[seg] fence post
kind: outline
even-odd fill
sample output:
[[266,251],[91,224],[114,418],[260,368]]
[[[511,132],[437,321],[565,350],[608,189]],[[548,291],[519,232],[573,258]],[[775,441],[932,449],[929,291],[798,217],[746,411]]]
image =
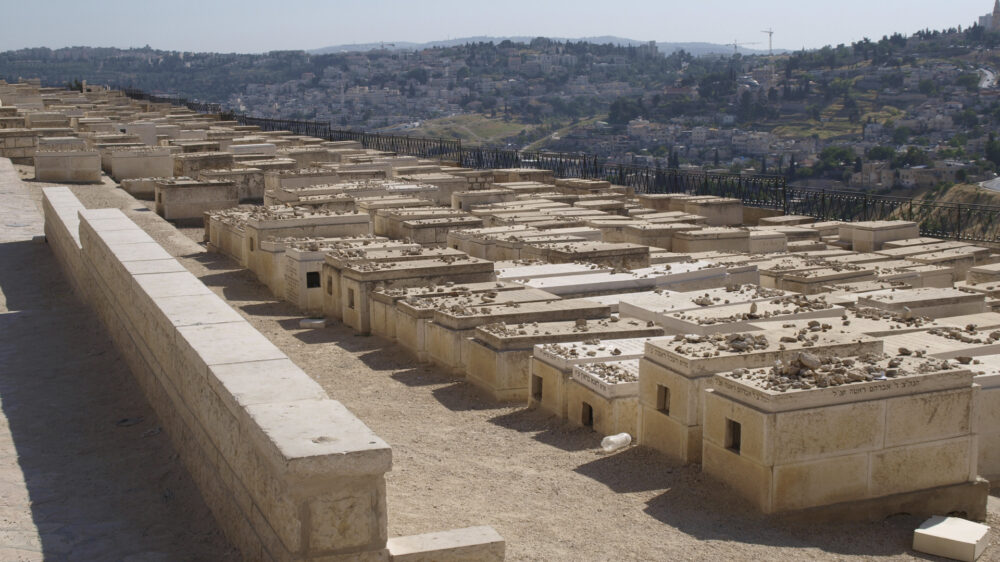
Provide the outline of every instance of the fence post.
[[961,238],[960,234],[961,230],[962,221],[962,205],[958,204],[956,209],[957,213],[957,219],[955,222],[954,231],[954,236],[956,240],[960,240]]

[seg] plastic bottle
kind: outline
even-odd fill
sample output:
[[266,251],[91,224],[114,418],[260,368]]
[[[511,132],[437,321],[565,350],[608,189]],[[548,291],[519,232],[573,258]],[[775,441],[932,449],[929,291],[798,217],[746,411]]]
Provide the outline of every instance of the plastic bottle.
[[630,445],[632,440],[630,434],[624,432],[614,435],[608,436],[602,439],[601,446],[605,453],[610,453],[624,448]]

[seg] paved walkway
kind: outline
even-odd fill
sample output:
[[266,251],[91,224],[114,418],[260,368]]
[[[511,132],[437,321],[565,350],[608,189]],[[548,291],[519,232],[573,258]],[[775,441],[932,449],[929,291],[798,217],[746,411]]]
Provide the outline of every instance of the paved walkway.
[[0,159],[0,410],[0,560],[237,560],[238,556],[222,536],[126,366],[99,323],[75,297],[45,242],[31,240],[43,232],[41,215],[8,160]]

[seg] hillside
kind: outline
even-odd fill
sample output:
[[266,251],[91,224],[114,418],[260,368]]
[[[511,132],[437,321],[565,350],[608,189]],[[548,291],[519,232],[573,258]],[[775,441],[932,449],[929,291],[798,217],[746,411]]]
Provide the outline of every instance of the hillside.
[[418,127],[410,128],[401,131],[393,128],[383,129],[382,132],[399,133],[409,135],[438,138],[459,139],[471,145],[504,145],[522,132],[529,133],[537,127],[536,125],[498,118],[492,118],[479,114],[463,114],[453,116],[422,121]]

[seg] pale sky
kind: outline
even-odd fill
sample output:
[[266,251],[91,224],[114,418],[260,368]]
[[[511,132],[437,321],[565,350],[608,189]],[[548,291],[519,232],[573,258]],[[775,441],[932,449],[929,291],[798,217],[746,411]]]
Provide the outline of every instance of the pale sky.
[[584,0],[509,0],[482,2],[478,0],[198,0],[37,0],[0,3],[0,19],[5,20],[0,35],[0,51],[32,47],[96,46],[133,47],[150,46],[168,51],[258,52],[289,49],[311,49],[340,44],[404,41],[422,42],[473,36],[522,36],[579,37],[611,35],[636,39],[674,42],[759,43],[752,48],[767,49],[767,37],[761,30],[774,28],[774,47],[793,50],[852,42],[867,36],[873,40],[897,31],[908,34],[924,28],[937,29],[971,25],[979,15],[992,11],[993,0],[952,0],[945,2],[901,0],[838,0],[823,2],[812,0],[634,0],[627,2]]

